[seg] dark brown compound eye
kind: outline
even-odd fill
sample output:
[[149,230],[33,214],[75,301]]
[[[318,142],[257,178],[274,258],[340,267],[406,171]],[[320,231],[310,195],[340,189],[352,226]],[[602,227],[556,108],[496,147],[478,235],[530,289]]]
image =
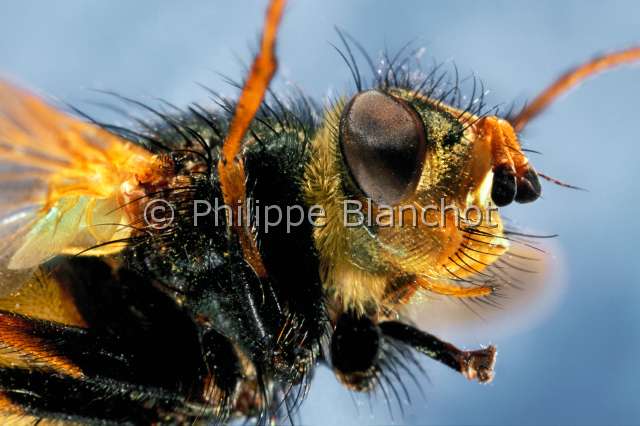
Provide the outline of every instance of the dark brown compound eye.
[[413,194],[421,176],[427,148],[426,135],[422,121],[415,110],[406,102],[376,90],[371,90],[357,94],[346,106],[341,117],[339,133],[341,150],[346,166],[355,182],[366,196],[381,204],[394,205]]

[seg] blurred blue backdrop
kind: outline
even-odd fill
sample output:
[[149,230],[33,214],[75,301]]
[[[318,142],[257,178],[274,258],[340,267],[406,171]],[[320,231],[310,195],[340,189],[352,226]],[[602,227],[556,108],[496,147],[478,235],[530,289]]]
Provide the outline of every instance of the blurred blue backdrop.
[[[548,316],[515,333],[497,332],[488,324],[480,331],[441,336],[470,347],[491,341],[500,347],[496,380],[488,386],[476,385],[432,362],[423,362],[432,381],[424,383],[426,399],[409,383],[413,403],[390,416],[382,398],[372,398],[373,413],[366,398],[349,395],[324,368],[320,370],[301,414],[302,424],[636,424],[640,423],[640,310],[640,265],[637,251],[640,232],[634,215],[640,204],[639,131],[640,67],[626,67],[590,81],[562,100],[528,128],[523,138],[528,147],[545,153],[532,159],[538,169],[590,190],[582,193],[545,184],[545,197],[532,205],[509,207],[506,214],[533,230],[560,234],[555,249],[560,265],[550,282],[567,288]],[[348,70],[328,42],[337,42],[334,24],[346,30],[374,54],[386,46],[391,51],[414,39],[426,48],[426,60],[455,61],[464,76],[474,71],[490,90],[489,103],[525,101],[567,68],[603,51],[640,42],[640,3],[634,0],[610,2],[563,1],[524,2],[292,1],[287,9],[278,49],[280,61],[279,87],[291,81],[316,98],[351,89]],[[92,2],[76,0],[49,1],[3,1],[0,14],[0,73],[21,84],[103,116],[108,113],[84,102],[105,98],[86,89],[109,89],[144,100],[161,98],[182,106],[192,101],[206,101],[206,94],[195,81],[231,95],[235,93],[215,72],[240,78],[243,70],[238,58],[249,62],[251,48],[255,47],[266,2],[240,1],[126,1]]]

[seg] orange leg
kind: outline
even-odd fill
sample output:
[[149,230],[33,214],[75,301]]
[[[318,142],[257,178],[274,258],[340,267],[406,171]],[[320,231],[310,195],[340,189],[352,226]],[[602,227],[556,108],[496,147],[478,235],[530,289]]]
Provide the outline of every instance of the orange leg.
[[640,46],[635,46],[621,51],[611,52],[597,57],[564,74],[535,98],[532,102],[515,117],[511,121],[514,129],[518,132],[522,131],[526,125],[530,122],[563,94],[583,81],[587,78],[612,68],[622,65],[640,61]]
[[422,278],[417,278],[415,282],[420,287],[438,295],[449,296],[459,298],[473,298],[489,296],[493,293],[494,288],[490,286],[483,286],[463,287],[447,282],[435,282]]
[[230,220],[231,226],[237,234],[245,258],[259,277],[265,277],[267,273],[254,236],[248,224],[248,214],[246,202],[245,171],[242,159],[238,157],[241,152],[243,141],[253,119],[261,104],[270,82],[277,68],[277,62],[275,52],[276,35],[285,6],[286,0],[272,0],[268,8],[263,31],[260,50],[254,60],[234,113],[218,164],[218,171],[225,204],[231,207],[232,214]]

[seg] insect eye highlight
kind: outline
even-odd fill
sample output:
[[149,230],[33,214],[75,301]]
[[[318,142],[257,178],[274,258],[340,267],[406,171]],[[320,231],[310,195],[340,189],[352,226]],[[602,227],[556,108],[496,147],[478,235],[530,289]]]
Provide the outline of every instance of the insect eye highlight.
[[421,176],[427,148],[426,134],[422,120],[410,104],[402,100],[376,90],[370,90],[356,94],[343,110],[339,127],[340,146],[345,165],[356,184],[364,194],[379,203],[394,205],[413,194]]

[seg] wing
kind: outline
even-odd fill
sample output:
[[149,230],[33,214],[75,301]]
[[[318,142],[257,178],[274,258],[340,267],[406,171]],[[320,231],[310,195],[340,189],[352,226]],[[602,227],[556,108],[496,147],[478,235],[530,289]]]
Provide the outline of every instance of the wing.
[[30,269],[60,254],[72,254],[103,255],[121,250],[130,236],[136,216],[134,200],[141,195],[141,187],[159,178],[161,159],[148,151],[111,133],[96,125],[84,122],[60,112],[29,93],[4,82],[0,82],[0,294],[16,289],[30,273]]

